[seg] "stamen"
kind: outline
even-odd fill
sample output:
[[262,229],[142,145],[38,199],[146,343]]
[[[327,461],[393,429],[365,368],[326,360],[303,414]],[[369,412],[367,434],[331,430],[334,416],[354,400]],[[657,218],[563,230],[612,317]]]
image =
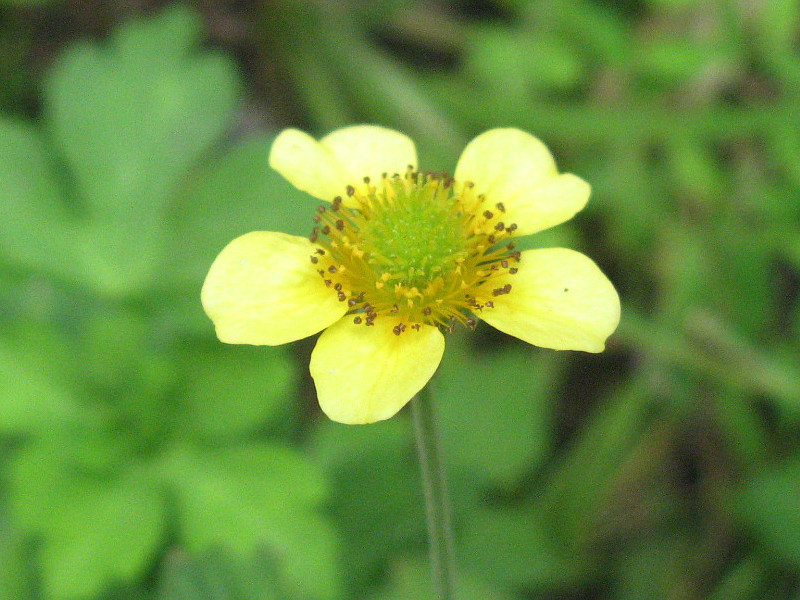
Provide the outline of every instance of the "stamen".
[[[342,196],[336,196],[330,206],[320,206],[314,216],[315,226],[309,239],[318,246],[310,261],[317,266],[324,282],[346,306],[356,325],[373,325],[382,314],[402,319],[392,330],[397,335],[431,325],[451,332],[459,323],[474,330],[478,320],[472,315],[495,306],[492,299],[511,293],[511,284],[491,285],[502,273],[515,274],[519,269],[509,264],[520,261],[521,255],[511,242],[498,249],[498,239],[508,239],[518,227],[497,220],[497,213],[486,208],[484,195],[475,195],[471,181],[460,185],[446,173],[421,173],[410,167],[403,175],[384,173],[376,183],[364,176],[365,187],[346,186],[348,205],[344,206]],[[503,203],[493,205],[500,214],[506,211]]]

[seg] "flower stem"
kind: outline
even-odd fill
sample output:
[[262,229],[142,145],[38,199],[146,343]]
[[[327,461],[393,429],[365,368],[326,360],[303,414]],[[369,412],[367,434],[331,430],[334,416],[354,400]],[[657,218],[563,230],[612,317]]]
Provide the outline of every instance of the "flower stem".
[[450,507],[439,434],[430,388],[426,386],[410,403],[425,498],[429,541],[429,552],[434,586],[437,591],[439,600],[453,600],[455,568]]

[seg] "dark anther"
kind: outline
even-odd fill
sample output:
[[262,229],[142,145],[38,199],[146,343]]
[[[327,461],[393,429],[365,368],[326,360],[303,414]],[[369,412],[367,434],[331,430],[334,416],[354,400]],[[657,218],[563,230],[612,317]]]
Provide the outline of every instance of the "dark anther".
[[319,262],[319,258],[316,256],[311,256],[310,258],[312,263],[315,264],[316,264]]
[[320,255],[324,255],[325,254],[325,250],[318,248],[317,250],[316,248],[316,253]]
[[330,265],[328,268],[328,272],[334,274],[338,272],[338,270],[334,265]]
[[324,205],[320,205],[319,207],[318,205],[317,211],[321,214],[325,213],[327,209],[326,208]]
[[487,237],[487,241],[491,244],[494,244],[496,241],[496,239],[494,235],[490,235]]
[[340,219],[336,221],[335,225],[338,231],[339,229],[340,231],[344,229],[344,221]]
[[495,271],[499,270],[500,267],[496,264],[492,264],[490,268],[491,271]]
[[470,181],[465,184],[467,188],[473,189],[472,188],[474,187],[474,183]]
[[365,303],[363,307],[363,308],[367,313],[371,312],[373,308],[371,304],[367,303]]
[[313,243],[317,241],[318,237],[317,233],[315,232],[309,236],[309,240]]
[[423,312],[424,315],[428,316],[432,314],[432,309],[429,307],[425,307],[422,312]]
[[505,212],[505,207],[503,203],[502,202],[498,202],[496,205],[496,208],[501,212]]
[[332,282],[330,279],[325,279],[324,281],[326,286],[331,288]]
[[411,328],[417,331],[418,331],[421,329],[421,325],[417,323],[417,324],[412,325]]
[[395,303],[390,311],[393,314],[399,312],[399,306],[396,304]]
[[516,274],[518,272],[518,268],[514,267],[512,268],[510,268],[509,271],[510,274]]
[[325,236],[329,235],[331,230],[330,227],[331,226],[325,225],[326,226],[322,227],[321,231]]
[[508,244],[507,243],[506,247],[509,251],[513,251],[515,248],[515,246],[513,242],[512,242]]
[[363,180],[365,184],[369,184],[370,182],[370,177],[366,176],[363,179]]
[[484,211],[483,215],[488,221],[488,219],[492,219],[493,217],[494,216],[492,212],[488,210]]
[[341,283],[337,283],[334,285],[334,289],[337,291],[341,291],[342,289],[342,285]]
[[495,229],[498,231],[503,231],[505,228],[505,224],[501,221],[496,224]]
[[569,288],[566,288],[565,286],[564,291],[565,293],[569,291]]
[[343,292],[339,291],[337,295],[338,300],[343,302],[344,301],[347,299],[346,294]]
[[358,301],[356,299],[352,298],[350,299],[349,299],[347,303],[349,307],[353,307],[357,305],[358,303]]
[[507,227],[507,231],[510,232],[510,233],[515,231],[518,227],[516,223],[512,223]]
[[504,259],[503,261],[502,259],[500,263],[503,268],[508,268],[509,264],[507,260]]
[[519,251],[515,251],[509,255],[513,258],[518,262],[521,260],[521,252]]
[[475,329],[477,325],[477,321],[474,319],[470,319],[465,320],[465,324],[472,330],[473,330]]
[[318,223],[321,221],[321,217],[318,215],[316,215],[312,218],[313,222]]
[[484,307],[489,308],[493,308],[494,306],[494,305],[493,301],[487,301],[484,305]]
[[362,319],[360,316],[356,316],[355,318],[354,316],[353,322],[356,324],[360,324],[362,323]]
[[324,278],[325,276],[325,271],[323,270],[318,270],[317,272]]
[[342,197],[340,196],[336,196],[333,201],[332,205],[332,209],[334,212],[338,210],[341,206],[342,202]]
[[399,335],[405,331],[406,329],[406,325],[402,323],[399,324],[393,328],[393,333],[394,331],[395,335]]
[[355,193],[355,189],[353,186],[349,185],[348,185],[346,189],[346,192],[348,196],[352,197]]

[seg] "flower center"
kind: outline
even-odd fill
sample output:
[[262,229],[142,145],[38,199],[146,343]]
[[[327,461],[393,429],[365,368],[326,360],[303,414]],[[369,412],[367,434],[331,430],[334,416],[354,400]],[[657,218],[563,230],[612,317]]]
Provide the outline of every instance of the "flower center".
[[513,235],[516,225],[503,222],[504,207],[500,203],[488,209],[482,195],[476,195],[470,183],[459,186],[449,177],[418,173],[410,167],[404,175],[384,176],[376,185],[366,177],[362,188],[347,187],[347,200],[337,197],[331,206],[320,206],[314,219],[317,224],[309,238],[318,246],[311,260],[326,283],[349,308],[355,323],[371,325],[382,316],[391,316],[397,323],[393,330],[399,335],[409,328],[419,330],[424,323],[452,331],[458,322],[474,329],[476,312],[494,307],[494,297],[510,293],[511,284],[494,285],[492,280],[501,274],[516,273],[521,254],[505,239]]

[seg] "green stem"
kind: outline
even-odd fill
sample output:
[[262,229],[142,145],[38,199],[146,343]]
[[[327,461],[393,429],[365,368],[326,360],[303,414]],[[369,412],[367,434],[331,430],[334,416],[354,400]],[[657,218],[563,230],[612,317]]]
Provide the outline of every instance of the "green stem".
[[439,434],[432,398],[427,385],[410,403],[425,498],[429,541],[429,552],[434,586],[437,591],[439,600],[451,600],[455,598],[454,589],[455,568],[450,507]]

